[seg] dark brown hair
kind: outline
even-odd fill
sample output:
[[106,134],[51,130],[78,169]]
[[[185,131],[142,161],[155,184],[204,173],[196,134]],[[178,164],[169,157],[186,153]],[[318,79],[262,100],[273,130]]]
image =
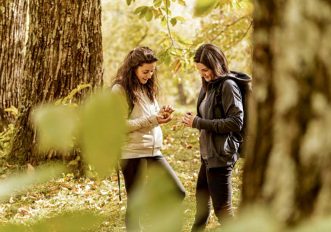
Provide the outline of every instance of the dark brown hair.
[[151,80],[150,78],[146,84],[141,84],[136,76],[135,72],[138,67],[144,64],[150,64],[158,61],[153,52],[150,48],[146,47],[138,47],[129,52],[129,54],[125,58],[122,64],[119,68],[112,84],[119,84],[123,87],[126,92],[128,103],[131,112],[134,104],[139,100],[138,90],[143,90],[151,101],[153,102],[157,95],[158,91],[156,80],[157,75],[155,70],[153,74]]
[[[223,52],[216,46],[212,44],[202,44],[196,51],[194,58],[194,62],[204,64],[207,68],[211,69],[216,77],[220,77],[225,75],[229,73],[230,72],[228,67],[227,60]],[[207,86],[207,82],[202,77],[203,86],[205,87]]]

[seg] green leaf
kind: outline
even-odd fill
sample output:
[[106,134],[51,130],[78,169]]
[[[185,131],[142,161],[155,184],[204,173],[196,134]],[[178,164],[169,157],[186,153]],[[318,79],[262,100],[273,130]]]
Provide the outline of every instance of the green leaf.
[[160,10],[161,9],[155,8],[150,9],[152,10],[154,18],[157,19],[155,18],[160,18],[162,15],[162,11]]
[[58,176],[65,171],[65,169],[63,165],[56,164],[52,164],[52,167],[48,164],[40,167],[35,170],[31,171],[27,175],[26,173],[17,175],[15,176],[9,177],[5,180],[0,182],[0,201],[6,200],[7,199],[15,192],[20,192],[23,190],[28,190],[25,188],[31,187],[31,185],[45,182],[49,180]]
[[170,4],[171,4],[170,0],[163,0],[163,2],[165,6],[165,7],[170,8]]
[[18,110],[15,106],[11,105],[9,108],[5,108],[5,110],[3,111],[11,113],[13,116],[18,116]]
[[170,17],[172,13],[173,12],[169,9],[171,8],[164,7],[159,8],[164,12],[165,16],[167,13]]
[[147,21],[151,21],[153,17],[153,13],[151,9],[148,9],[145,14],[145,17]]
[[316,232],[320,232],[331,231],[331,217],[326,215],[324,216],[318,217],[308,220],[305,221],[295,228],[296,229],[291,230],[291,232],[309,232],[313,231]]
[[248,231],[261,232],[269,231],[267,232],[275,232],[282,231],[275,219],[275,218],[271,213],[269,209],[256,206],[249,206],[243,210],[239,216],[237,217],[236,222],[230,221],[222,227],[222,231],[227,232],[244,232]]
[[125,119],[126,113],[125,109],[126,99],[109,91],[103,91],[88,99],[82,111],[82,136],[83,156],[89,165],[90,163],[100,175],[107,175],[112,168],[114,167],[121,155],[121,148],[124,142],[126,131],[126,123]]
[[162,3],[162,0],[154,0],[153,3],[154,7],[160,7]]
[[184,22],[186,21],[184,17],[180,16],[177,16],[175,17],[177,21]]
[[[138,217],[146,232],[152,232],[156,231],[161,232],[166,232],[181,231],[183,215],[181,203],[182,198],[181,197],[173,182],[165,171],[154,165],[148,167],[147,173],[143,172],[136,185],[137,187],[132,194],[131,207],[128,209],[132,216],[133,217]],[[147,175],[147,182],[145,178]]]
[[143,9],[147,6],[139,6],[141,7],[137,7],[134,11],[135,14],[139,14],[142,10]]
[[52,218],[40,221],[32,225],[31,227],[34,232],[56,231],[67,232],[77,232],[91,230],[96,231],[97,228],[102,222],[105,218],[100,215],[96,215],[95,213],[84,211],[76,211],[78,212],[63,213],[65,214],[58,215]]
[[159,56],[160,60],[161,61],[165,63],[167,65],[169,65],[171,61],[171,56],[168,50],[166,50],[161,52],[160,52]]
[[194,9],[194,16],[202,16],[207,14],[213,10],[218,2],[218,0],[196,0],[196,1]]
[[177,19],[175,18],[171,18],[170,23],[171,21],[172,26],[175,26],[177,23]]
[[57,101],[56,104],[61,104],[59,103],[67,104],[73,99],[74,95],[78,93],[82,90],[86,88],[92,88],[91,84],[79,84],[76,88],[71,91],[66,97]]
[[145,16],[146,13],[149,9],[150,8],[146,6],[143,6],[136,8],[134,12],[136,14],[141,18]]
[[5,225],[0,225],[0,231],[3,232],[25,232],[27,231],[27,227],[24,225],[11,224],[7,224]]
[[178,0],[178,3],[183,6],[186,6],[186,4],[185,0]]
[[184,38],[177,34],[174,36],[176,39],[176,41],[186,46],[191,46],[192,44],[193,43],[189,40]]
[[62,151],[66,151],[70,150],[73,146],[73,140],[77,131],[78,117],[76,109],[69,106],[59,105],[58,106],[52,105],[43,105],[33,110],[32,117],[33,121],[36,126],[38,133],[38,142],[39,147],[42,151],[46,151],[50,149],[54,149]]

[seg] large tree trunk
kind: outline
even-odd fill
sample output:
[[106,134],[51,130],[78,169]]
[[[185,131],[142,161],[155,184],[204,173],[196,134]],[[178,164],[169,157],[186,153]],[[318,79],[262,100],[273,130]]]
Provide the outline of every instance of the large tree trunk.
[[2,0],[0,3],[0,39],[1,43],[0,56],[0,131],[7,123],[12,122],[14,117],[9,113],[5,113],[5,109],[13,106],[17,108],[18,106],[19,84],[23,71],[23,63],[26,31],[27,1],[23,0]]
[[[36,160],[37,148],[36,150],[35,134],[29,123],[29,117],[32,107],[44,102],[49,102],[66,96],[80,84],[90,83],[92,87],[102,84],[102,50],[101,27],[101,9],[100,0],[82,1],[78,0],[72,1],[67,1],[57,0],[53,1],[31,0],[29,7],[30,22],[26,56],[26,61],[24,67],[24,77],[22,85],[22,97],[20,101],[19,111],[20,113],[16,126],[16,133],[14,137],[11,153],[11,160],[22,163],[26,161]],[[87,91],[75,96],[74,101],[80,99]]]
[[268,1],[257,0],[255,5],[254,56],[254,64],[253,71],[255,83],[254,93],[256,98],[256,136],[250,154],[246,158],[243,177],[242,205],[254,203],[268,204],[278,219],[287,224],[295,224],[308,217],[323,214],[331,213],[331,122],[331,20],[331,1],[319,0],[291,0],[287,1],[273,0]]

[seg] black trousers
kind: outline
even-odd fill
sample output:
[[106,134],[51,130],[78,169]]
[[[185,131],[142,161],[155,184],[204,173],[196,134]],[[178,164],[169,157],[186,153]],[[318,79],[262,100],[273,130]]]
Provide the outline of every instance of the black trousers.
[[202,161],[198,176],[196,188],[196,212],[195,219],[194,223],[192,227],[192,231],[201,231],[205,229],[210,213],[211,205],[211,201],[213,206],[215,214],[219,221],[233,216],[232,205],[231,196],[232,198],[232,190],[231,181],[232,167],[230,166],[227,167],[211,168],[208,169],[204,161]]
[[185,189],[181,182],[169,164],[163,156],[157,156],[155,157],[138,158],[130,159],[123,159],[121,163],[121,167],[124,178],[127,195],[127,207],[125,221],[127,231],[139,231],[139,220],[135,222],[135,217],[131,217],[130,213],[131,205],[131,201],[132,193],[135,187],[136,182],[146,167],[147,169],[151,166],[157,167],[162,169],[173,183],[175,187],[178,191],[178,196],[183,200],[185,196]]

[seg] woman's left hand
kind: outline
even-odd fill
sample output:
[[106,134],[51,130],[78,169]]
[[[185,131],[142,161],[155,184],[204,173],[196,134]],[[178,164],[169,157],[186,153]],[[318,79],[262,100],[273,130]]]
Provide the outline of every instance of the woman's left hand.
[[174,111],[174,108],[170,105],[166,105],[164,106],[160,109],[160,110],[158,114],[161,115],[163,115],[164,118],[168,118],[170,114],[171,115]]
[[182,119],[182,123],[186,124],[185,125],[185,126],[190,127],[192,127],[194,119],[196,116],[197,115],[193,115],[191,112],[187,112]]
[[157,117],[157,120],[159,124],[162,124],[167,123],[172,120],[173,116],[172,114],[168,114],[166,118],[165,115],[161,114],[163,115],[159,115],[159,114],[155,117]]

